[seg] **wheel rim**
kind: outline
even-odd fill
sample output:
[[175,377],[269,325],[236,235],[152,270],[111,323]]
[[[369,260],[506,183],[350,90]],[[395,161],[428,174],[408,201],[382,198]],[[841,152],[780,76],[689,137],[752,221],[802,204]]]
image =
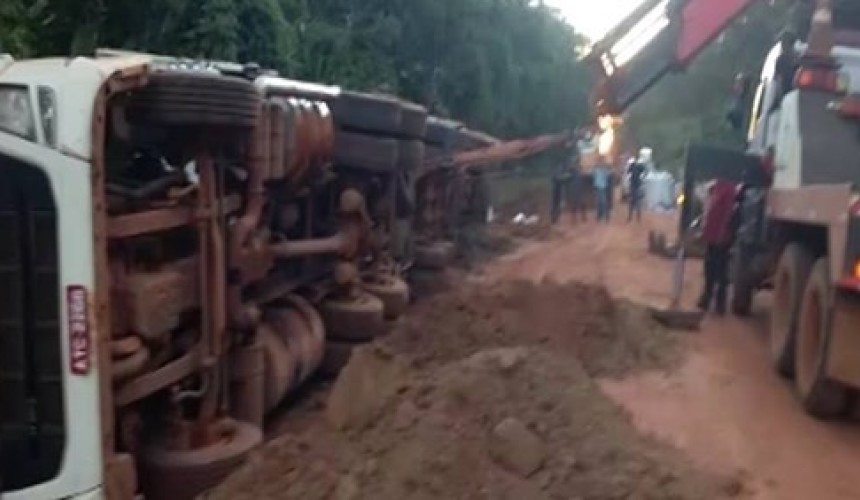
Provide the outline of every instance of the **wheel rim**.
[[820,291],[814,288],[807,293],[802,313],[798,343],[799,348],[797,354],[797,378],[799,387],[804,394],[809,393],[815,380],[818,366],[818,361],[822,339],[822,312]]
[[771,324],[770,345],[772,354],[774,359],[778,359],[782,356],[789,333],[791,308],[792,308],[791,299],[791,280],[787,271],[781,270],[778,275],[775,289],[774,304],[773,308],[774,314],[771,315]]

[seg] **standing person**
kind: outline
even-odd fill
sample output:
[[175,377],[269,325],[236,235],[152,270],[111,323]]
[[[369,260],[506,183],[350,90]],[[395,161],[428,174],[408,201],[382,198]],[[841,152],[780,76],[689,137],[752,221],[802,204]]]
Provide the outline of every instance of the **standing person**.
[[699,308],[704,311],[708,311],[715,299],[715,307],[717,314],[721,315],[725,314],[729,276],[729,268],[730,252],[734,237],[734,226],[735,206],[737,195],[737,183],[725,180],[716,180],[709,190],[704,213],[702,217],[702,239],[706,246],[706,251],[704,264],[705,284],[703,292],[698,304]]
[[628,166],[629,189],[628,202],[628,222],[632,221],[635,213],[637,223],[641,221],[641,217],[643,196],[643,185],[646,172],[646,168],[641,159],[638,159]]
[[551,220],[552,224],[556,224],[559,220],[562,212],[571,176],[571,172],[569,166],[563,161],[554,173],[552,180],[552,197]]
[[597,211],[597,220],[602,221],[609,222],[610,218],[609,198],[611,190],[611,170],[605,158],[601,157],[593,172],[593,185],[595,192]]
[[574,221],[587,222],[586,188],[586,179],[582,172],[579,162],[579,158],[576,157],[571,168],[571,176],[569,186],[570,209],[572,213]]

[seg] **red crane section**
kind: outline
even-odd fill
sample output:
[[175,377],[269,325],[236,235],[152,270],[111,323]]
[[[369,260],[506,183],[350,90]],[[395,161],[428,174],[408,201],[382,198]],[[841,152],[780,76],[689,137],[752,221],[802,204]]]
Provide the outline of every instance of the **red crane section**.
[[717,1],[699,0],[688,1],[681,11],[681,30],[677,45],[676,62],[682,66],[687,64],[718,36],[732,21],[740,16],[756,0],[721,0]]
[[593,97],[593,105],[597,114],[620,114],[631,104],[669,71],[682,68],[714,40],[734,20],[741,16],[756,0],[647,0],[602,40],[595,44],[587,58],[597,75],[596,93]]

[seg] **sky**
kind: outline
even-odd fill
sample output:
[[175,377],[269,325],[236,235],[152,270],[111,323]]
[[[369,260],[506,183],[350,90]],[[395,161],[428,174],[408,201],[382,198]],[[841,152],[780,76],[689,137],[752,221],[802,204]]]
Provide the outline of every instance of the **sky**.
[[599,39],[638,5],[644,0],[545,0],[545,3],[559,9],[568,21],[581,32],[593,40]]

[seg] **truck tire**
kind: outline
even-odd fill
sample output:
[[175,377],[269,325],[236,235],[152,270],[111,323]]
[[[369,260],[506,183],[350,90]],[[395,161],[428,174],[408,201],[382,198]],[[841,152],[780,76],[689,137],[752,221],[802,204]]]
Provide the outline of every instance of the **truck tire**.
[[778,373],[787,376],[792,376],[795,364],[794,356],[799,313],[804,290],[813,265],[813,258],[809,251],[802,245],[797,243],[791,243],[785,248],[780,259],[774,279],[774,295],[770,321],[769,344],[772,362]]
[[358,296],[345,298],[329,298],[321,304],[320,310],[326,329],[328,339],[356,342],[363,342],[370,341],[384,333],[386,329],[383,302],[371,294],[362,291]]
[[133,123],[175,126],[208,126],[246,128],[251,128],[255,125],[261,109],[261,97],[251,83],[242,79],[211,74],[176,71],[164,71],[151,75],[147,86],[131,95],[127,108],[129,121]]
[[334,160],[337,164],[354,168],[384,173],[395,171],[398,167],[399,153],[399,141],[395,139],[378,137],[364,134],[340,130],[336,132]]
[[333,102],[332,109],[335,123],[338,127],[385,135],[399,135],[401,131],[403,108],[400,101],[391,97],[361,93],[357,92],[345,91]]
[[420,105],[408,102],[401,102],[401,111],[402,115],[400,135],[407,138],[422,139],[425,137],[427,130],[427,121],[428,113],[427,109]]
[[423,142],[416,140],[401,140],[399,143],[399,157],[398,164],[400,169],[406,171],[414,171],[420,168],[424,162],[425,154],[425,147]]
[[268,413],[278,407],[284,397],[295,384],[298,376],[298,363],[288,346],[268,324],[264,323],[257,330],[258,339],[263,348],[264,356],[264,378],[265,408]]
[[827,378],[826,365],[832,330],[831,313],[832,306],[831,287],[829,276],[829,260],[823,257],[815,263],[804,291],[799,320],[795,354],[795,384],[796,392],[805,410],[814,417],[823,419],[836,417],[844,412],[848,402],[848,390],[842,385]]
[[429,117],[426,123],[426,128],[425,141],[430,144],[444,148],[446,146],[455,147],[458,135],[458,131],[465,126],[461,123],[436,117]]
[[732,286],[731,309],[733,314],[737,316],[743,317],[750,316],[755,290],[755,285],[750,278],[750,271],[747,265],[749,262],[748,254],[739,248],[732,252],[732,262],[731,266],[732,274]]
[[233,470],[244,462],[250,452],[262,443],[263,436],[261,430],[253,425],[241,422],[234,422],[230,438],[209,446],[189,451],[174,451],[169,449],[165,442],[157,441],[144,448],[142,455],[142,482],[145,498],[155,500],[191,500],[222,482]]

